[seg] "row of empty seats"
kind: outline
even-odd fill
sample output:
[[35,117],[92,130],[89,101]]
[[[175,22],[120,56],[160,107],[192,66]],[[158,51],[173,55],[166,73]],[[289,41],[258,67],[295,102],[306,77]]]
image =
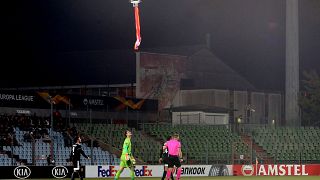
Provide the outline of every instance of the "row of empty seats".
[[168,136],[178,133],[180,137],[183,147],[183,151],[186,156],[185,158],[190,161],[201,162],[205,159],[207,163],[230,163],[232,159],[232,153],[248,154],[249,152],[248,146],[241,141],[240,136],[231,132],[226,126],[195,125],[181,125],[161,124],[145,124],[143,129],[152,136],[161,140],[162,142],[166,140]]
[[302,161],[311,163],[316,162],[320,162],[320,129],[315,127],[303,127],[299,128],[285,127],[280,127],[276,128],[257,128],[253,131],[252,136],[256,143],[263,147],[270,155],[270,156],[274,157],[276,162],[282,163]]
[[[22,131],[18,128],[15,128],[15,134],[17,139],[19,143],[19,146],[3,146],[2,149],[4,153],[3,154],[0,159],[0,165],[6,166],[7,165],[12,165],[12,163],[17,166],[17,158],[21,162],[28,164],[32,164],[34,160],[36,166],[44,166],[48,165],[47,160],[47,156],[52,153],[55,161],[55,165],[70,165],[69,159],[71,151],[71,147],[67,147],[65,146],[62,133],[53,131],[50,137],[53,139],[53,143],[46,141],[42,138],[40,139],[36,139],[33,147],[32,142],[25,142],[23,136],[28,131]],[[82,144],[85,153],[91,157],[91,160],[82,159],[82,164],[87,165],[95,165],[100,164],[102,165],[118,163],[119,159],[115,155],[103,150],[99,147],[93,147],[91,155],[91,147],[89,147],[85,144]],[[6,154],[10,154],[13,153],[13,158],[9,158]]]
[[[117,149],[122,150],[123,142],[125,138],[124,133],[125,130],[130,129],[127,125],[121,124],[92,124],[93,132],[90,127],[85,124],[79,123],[75,124],[78,129],[97,138],[102,140],[106,143],[111,145]],[[140,131],[132,129],[133,133],[132,140],[132,152],[135,157],[140,159],[148,163],[157,163],[159,158],[159,151],[162,146],[160,142],[153,138],[149,136],[145,135]]]
[[[244,141],[239,135],[233,132],[225,126],[199,125],[182,125],[160,124],[145,124],[142,132],[132,128],[133,135],[132,140],[132,150],[134,156],[148,163],[153,164],[158,163],[160,149],[163,143],[168,137],[175,133],[179,133],[183,148],[184,157],[187,162],[196,163],[204,162],[209,163],[231,163],[235,154],[242,154],[247,155],[255,152]],[[312,127],[292,128],[287,127],[269,128],[255,128],[252,133],[252,139],[265,150],[267,151],[268,155],[274,158],[276,163],[298,162],[303,161],[311,163],[320,162],[320,129]],[[33,147],[31,142],[25,142],[23,138],[25,132],[15,127],[16,137],[20,145],[18,146],[3,146],[2,148],[5,153],[1,155],[0,161],[0,165],[9,165],[13,163],[18,164],[21,159],[30,164],[34,160],[37,165],[47,165],[46,157],[52,152],[57,165],[69,165],[68,159],[72,148],[65,146],[62,133],[53,131],[51,135],[54,143],[52,144],[43,141],[43,139],[36,140]],[[94,124],[90,125],[83,123],[74,123],[78,130],[92,136],[105,142],[120,150],[121,150],[125,136],[124,137],[124,130],[129,129],[127,125],[119,124]],[[93,151],[91,155],[91,148],[84,143],[83,148],[86,154],[92,156],[92,160],[89,161],[82,158],[83,165],[96,164],[118,164],[120,160],[117,156],[101,149],[100,147],[93,147]],[[13,159],[9,157],[10,152],[19,157]]]

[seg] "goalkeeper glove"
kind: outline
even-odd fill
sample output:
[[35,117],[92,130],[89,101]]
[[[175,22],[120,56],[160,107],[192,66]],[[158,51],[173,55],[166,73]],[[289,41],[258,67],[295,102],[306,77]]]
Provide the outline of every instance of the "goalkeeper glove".
[[126,161],[130,160],[130,156],[127,154],[125,154],[125,159]]
[[136,163],[135,159],[133,158],[132,157],[131,161],[134,166]]

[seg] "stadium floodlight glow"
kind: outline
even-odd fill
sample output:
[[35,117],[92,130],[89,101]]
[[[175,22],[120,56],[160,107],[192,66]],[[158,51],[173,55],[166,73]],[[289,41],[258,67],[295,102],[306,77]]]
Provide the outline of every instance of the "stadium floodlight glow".
[[133,4],[133,7],[138,7],[139,3],[141,3],[141,0],[130,0],[130,3]]
[[236,122],[240,124],[242,120],[242,115],[240,115],[236,118]]
[[238,117],[237,120],[237,121],[240,125],[241,121],[241,117]]

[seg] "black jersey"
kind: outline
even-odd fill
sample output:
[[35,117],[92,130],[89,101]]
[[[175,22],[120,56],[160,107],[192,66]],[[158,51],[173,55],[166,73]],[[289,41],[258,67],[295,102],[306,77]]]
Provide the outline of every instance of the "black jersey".
[[166,147],[164,151],[163,148],[165,146],[165,142],[163,146],[160,150],[160,156],[159,157],[164,159],[165,158],[169,156],[168,150]]
[[84,152],[81,145],[79,144],[74,144],[72,147],[71,156],[70,154],[70,159],[73,161],[80,161],[80,154],[82,154],[85,158],[89,158],[88,157]]

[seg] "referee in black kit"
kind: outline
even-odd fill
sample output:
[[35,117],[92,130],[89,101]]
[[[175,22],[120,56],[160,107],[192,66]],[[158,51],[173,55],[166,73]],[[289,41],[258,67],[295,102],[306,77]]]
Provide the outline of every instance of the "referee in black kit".
[[70,160],[72,161],[73,165],[73,172],[71,176],[71,180],[73,180],[75,179],[74,175],[76,171],[81,180],[83,180],[83,178],[82,174],[80,170],[81,166],[80,161],[80,154],[82,154],[85,158],[90,159],[90,157],[85,154],[80,143],[81,143],[81,139],[80,136],[78,136],[74,139],[75,143],[72,147],[72,150],[70,156]]

